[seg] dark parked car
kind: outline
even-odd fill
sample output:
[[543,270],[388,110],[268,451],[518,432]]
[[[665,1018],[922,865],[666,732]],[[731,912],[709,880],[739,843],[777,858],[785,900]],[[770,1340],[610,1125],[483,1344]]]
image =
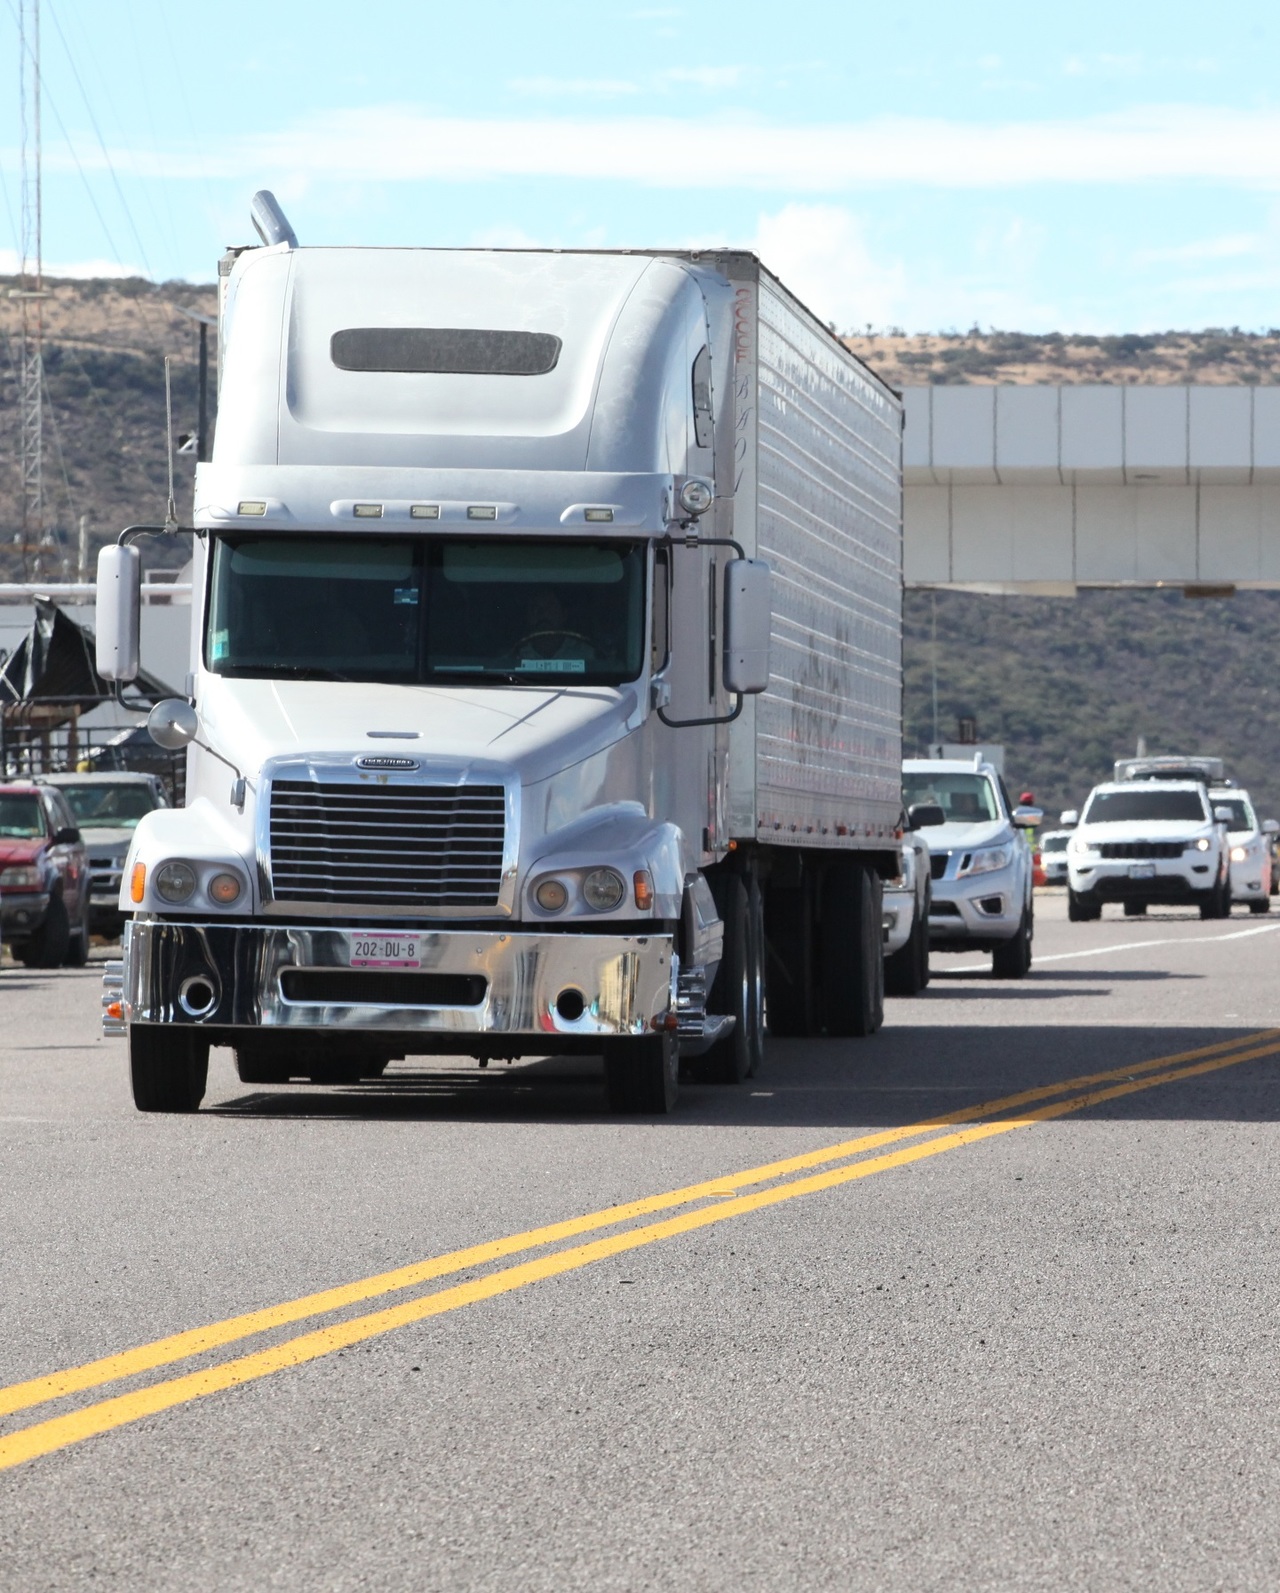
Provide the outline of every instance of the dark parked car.
[[118,905],[124,863],[138,822],[149,812],[170,805],[163,781],[155,774],[122,771],[114,773],[69,773],[42,777],[42,783],[55,787],[64,796],[88,848],[91,877],[90,926],[93,932],[116,938],[120,934],[125,920]]
[[31,782],[0,783],[0,934],[19,960],[32,967],[82,966],[87,959],[89,947],[90,877],[87,853],[79,830],[60,791]]

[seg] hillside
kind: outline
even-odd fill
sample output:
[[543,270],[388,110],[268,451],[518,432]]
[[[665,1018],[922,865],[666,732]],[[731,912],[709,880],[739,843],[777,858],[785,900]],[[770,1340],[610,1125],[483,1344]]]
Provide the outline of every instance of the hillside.
[[[1164,592],[1088,592],[1074,600],[1010,599],[911,592],[906,594],[905,699],[908,750],[920,750],[933,738],[933,627],[936,608],[939,731],[950,738],[959,714],[975,715],[980,735],[1007,742],[1010,782],[1033,788],[1054,812],[1078,798],[1144,735],[1150,751],[1221,751],[1280,817],[1280,779],[1272,749],[1280,594],[1240,594],[1231,599],[1195,602]],[[78,516],[87,515],[92,549],[130,522],[161,518],[165,491],[163,357],[173,356],[175,432],[195,430],[197,328],[179,309],[214,313],[214,287],[125,281],[54,281],[45,308],[47,377],[52,409],[47,470],[49,500],[73,558]],[[1009,333],[852,337],[846,340],[892,383],[1115,381],[1280,382],[1280,329],[1263,335],[1213,330],[1107,338]],[[18,531],[18,429],[15,376],[17,307],[6,295],[14,280],[0,278],[0,324],[10,357],[0,364],[0,581],[24,578]],[[178,456],[179,514],[189,514],[194,460]],[[158,555],[170,564],[186,557],[182,540]]]

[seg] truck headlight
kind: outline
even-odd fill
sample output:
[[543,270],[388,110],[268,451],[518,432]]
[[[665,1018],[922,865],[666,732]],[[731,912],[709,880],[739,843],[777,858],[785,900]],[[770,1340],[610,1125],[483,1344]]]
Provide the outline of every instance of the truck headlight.
[[195,870],[185,861],[169,860],[158,866],[152,875],[152,884],[157,895],[166,903],[177,905],[187,902],[195,892],[197,881]]
[[624,898],[626,887],[622,876],[610,868],[597,868],[588,873],[584,878],[582,887],[583,897],[589,907],[597,911],[608,911],[617,907]]
[[41,883],[41,873],[38,867],[27,865],[6,868],[0,872],[0,888],[31,889],[38,889]]
[[210,879],[207,888],[210,899],[220,906],[229,906],[236,902],[242,893],[243,883],[235,873],[224,871],[216,874]]
[[957,871],[957,878],[998,870],[1007,866],[1011,859],[1012,851],[1007,845],[976,850],[970,854],[966,864]]

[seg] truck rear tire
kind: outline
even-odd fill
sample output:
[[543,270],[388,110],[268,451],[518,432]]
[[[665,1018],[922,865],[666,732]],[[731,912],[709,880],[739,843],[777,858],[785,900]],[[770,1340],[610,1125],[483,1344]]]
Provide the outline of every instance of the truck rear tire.
[[867,1037],[875,1033],[883,1021],[884,974],[882,884],[878,875],[857,862],[829,865],[822,881],[821,914],[818,937],[821,967],[821,1007],[826,1033],[834,1037]]
[[674,1033],[664,1032],[659,1034],[606,1040],[602,1048],[607,1099],[610,1111],[618,1113],[662,1116],[673,1111],[678,1095],[679,1067],[678,1045]]
[[68,947],[62,965],[69,967],[84,967],[88,962],[90,947],[90,909],[87,889],[82,904],[80,922],[70,933]]
[[708,1001],[709,1013],[732,1015],[735,1020],[733,1032],[710,1048],[697,1064],[697,1073],[711,1083],[736,1084],[756,1075],[762,1060],[764,1039],[764,937],[761,892],[756,878],[735,874],[717,882],[716,897],[724,927],[724,952]]
[[1075,891],[1068,886],[1068,918],[1070,922],[1086,922],[1100,920],[1102,911],[1102,904],[1089,893]]
[[767,992],[767,1027],[771,1037],[808,1037],[818,1032],[814,972],[816,943],[812,886],[807,876],[801,884],[793,888],[769,887],[765,897],[764,922]]
[[293,1071],[289,1060],[250,1044],[236,1047],[234,1053],[236,1071],[241,1082],[247,1084],[283,1084],[289,1082]]
[[18,958],[26,967],[40,969],[54,969],[62,966],[67,955],[70,941],[70,923],[65,903],[60,895],[51,898],[44,918],[39,927],[16,952]]
[[133,1023],[129,1030],[130,1065],[133,1097],[136,1108],[141,1112],[194,1113],[205,1095],[210,1045],[206,1036],[200,1031],[178,1025]]

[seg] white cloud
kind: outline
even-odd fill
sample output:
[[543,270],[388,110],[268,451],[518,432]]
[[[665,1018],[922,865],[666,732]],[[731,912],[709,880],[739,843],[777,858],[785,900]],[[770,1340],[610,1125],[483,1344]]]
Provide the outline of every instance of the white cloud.
[[1256,234],[1229,234],[1213,238],[1194,241],[1183,245],[1135,252],[1133,259],[1135,264],[1176,263],[1239,258],[1259,253],[1264,246],[1264,240]]
[[659,74],[660,80],[667,83],[686,84],[710,90],[722,90],[737,86],[743,78],[744,70],[740,65],[673,67]]
[[[1053,183],[1129,183],[1168,179],[1204,179],[1239,185],[1280,187],[1280,111],[1194,107],[1152,108],[1077,120],[987,124],[883,117],[861,123],[791,126],[669,118],[471,120],[430,117],[412,108],[385,107],[338,111],[284,131],[226,143],[219,163],[227,175],[276,170],[369,180],[473,180],[489,177],[551,176],[638,182],[661,187],[719,186],[831,193],[892,183],[970,189]],[[155,160],[142,150],[132,157],[138,170],[148,171]],[[173,175],[185,170],[185,157],[172,163]],[[699,158],[688,158],[695,139]]]
[[903,311],[907,282],[903,264],[874,256],[856,216],[838,206],[797,204],[786,205],[779,213],[760,216],[752,246],[772,271],[823,321],[834,321],[840,330],[859,328],[868,323],[881,326],[896,322]]
[[[53,279],[64,278],[72,279],[144,277],[148,274],[140,267],[133,265],[122,265],[114,260],[92,259],[70,263],[43,262],[44,277]],[[17,276],[21,269],[21,260],[16,251],[9,249],[0,249],[0,276]]]
[[[219,177],[281,184],[313,178],[320,182],[474,181],[489,178],[551,177],[638,183],[664,188],[770,189],[812,194],[833,194],[877,186],[931,186],[962,190],[1055,184],[1108,184],[1193,179],[1280,190],[1280,111],[1192,106],[1152,107],[1074,120],[985,123],[882,117],[863,122],[781,126],[718,118],[554,116],[502,120],[435,117],[413,107],[380,106],[329,112],[278,131],[227,138],[203,164],[181,149],[159,157],[152,150],[114,151],[116,159],[144,177]],[[46,169],[73,171],[76,164],[64,147],[46,146]],[[85,170],[103,169],[102,155],[87,150],[80,159]],[[9,150],[3,164],[12,170],[17,156]]]
[[584,78],[564,79],[541,76],[511,80],[508,85],[511,91],[531,96],[570,100],[586,98],[596,99],[621,97],[639,93],[639,86],[632,82],[619,79],[588,79]]

